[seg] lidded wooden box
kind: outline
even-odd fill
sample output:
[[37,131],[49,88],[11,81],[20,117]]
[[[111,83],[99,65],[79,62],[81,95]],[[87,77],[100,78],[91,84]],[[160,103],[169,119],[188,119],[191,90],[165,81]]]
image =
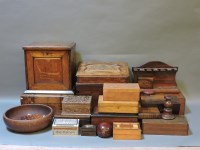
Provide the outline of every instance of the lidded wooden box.
[[103,88],[103,100],[106,101],[139,101],[140,97],[140,88],[138,83],[104,83]]
[[36,42],[29,45],[23,47],[24,51],[25,59],[26,81],[26,83],[27,89],[32,90],[68,90],[72,89],[74,70],[75,72],[75,64],[74,55],[75,47],[75,43],[71,42],[67,43],[55,42]]
[[78,135],[79,133],[79,119],[71,119],[59,118],[55,118],[53,123],[52,125],[52,129],[53,135],[64,135],[71,136]]
[[105,62],[82,62],[79,66],[76,75],[77,79],[77,83],[125,83],[129,82],[129,73],[128,64],[125,62],[109,62],[111,63]]
[[141,132],[140,124],[138,122],[136,123],[120,122],[114,122],[113,125],[113,139],[116,140],[140,140],[142,139]]
[[65,96],[62,102],[62,115],[75,114],[91,114],[91,98],[93,97],[89,96],[81,96],[71,95],[67,95],[69,96]]

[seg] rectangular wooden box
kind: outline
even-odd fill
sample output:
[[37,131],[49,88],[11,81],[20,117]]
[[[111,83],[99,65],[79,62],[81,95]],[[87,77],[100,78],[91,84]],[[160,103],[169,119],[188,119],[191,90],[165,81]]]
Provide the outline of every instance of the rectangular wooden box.
[[138,83],[104,83],[103,90],[103,100],[106,101],[139,101],[140,97],[140,88]]
[[65,96],[62,102],[62,115],[75,114],[91,114],[91,98],[93,97],[89,96],[81,96],[71,95],[67,95],[69,96]]
[[106,122],[112,124],[114,123],[112,122],[138,122],[138,118],[137,114],[131,114],[115,113],[116,114],[112,113],[99,113],[97,108],[95,108],[94,111],[91,116],[91,124],[96,125],[96,126],[102,122]]
[[71,92],[57,91],[53,92],[55,91],[44,91],[43,93],[37,92],[39,93],[34,93],[38,91],[33,91],[31,90],[28,92],[23,93],[20,97],[20,101],[22,105],[25,104],[42,104],[47,105],[53,108],[54,112],[54,114],[59,114],[61,112],[62,108],[61,104],[64,96],[67,96],[69,94],[73,94],[72,90]]
[[142,122],[142,126],[143,134],[150,134],[167,135],[188,135],[189,126],[187,121],[184,116],[177,116],[174,120],[170,120],[156,119],[143,119]]
[[53,123],[52,128],[53,135],[59,135],[74,136],[79,134],[79,119],[67,119],[55,118]]
[[80,132],[81,136],[96,136],[96,126],[94,125],[88,124],[83,126],[82,125]]
[[139,108],[138,118],[141,119],[160,119],[161,118],[161,114],[158,107],[156,106],[149,106],[145,107],[143,106]]
[[113,125],[113,139],[116,140],[140,140],[142,139],[141,128],[140,130],[140,125],[139,123],[135,123],[119,122],[114,122]]
[[76,75],[78,84],[79,83],[126,83],[130,82],[130,77],[129,73],[128,64],[125,62],[82,62],[79,66]]
[[72,89],[72,85],[74,84],[74,80],[73,77],[76,69],[75,68],[75,59],[74,55],[75,49],[75,43],[71,42],[67,43],[55,42],[36,42],[29,45],[23,47],[24,51],[25,59],[26,81],[26,83],[27,89],[32,90],[67,90]]
[[103,96],[101,95],[99,96],[98,105],[98,112],[101,113],[138,113],[139,109],[139,102],[137,101],[105,101],[103,100]]

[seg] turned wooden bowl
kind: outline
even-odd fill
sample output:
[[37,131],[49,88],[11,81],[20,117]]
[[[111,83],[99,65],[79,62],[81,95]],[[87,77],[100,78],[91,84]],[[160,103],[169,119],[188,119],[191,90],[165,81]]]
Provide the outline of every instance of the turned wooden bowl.
[[51,122],[52,124],[53,114],[53,109],[50,107],[46,105],[38,104],[25,104],[27,105],[23,105],[15,107],[14,107],[6,111],[3,116],[4,121],[8,129],[9,129],[16,132],[23,132],[25,133],[38,131],[43,129],[49,125]]

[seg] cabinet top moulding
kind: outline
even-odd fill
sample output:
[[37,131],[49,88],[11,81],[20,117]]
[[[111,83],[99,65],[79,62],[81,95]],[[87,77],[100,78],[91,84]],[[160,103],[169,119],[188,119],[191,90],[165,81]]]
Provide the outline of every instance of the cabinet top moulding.
[[65,50],[70,50],[74,47],[75,47],[76,44],[73,42],[34,42],[28,45],[24,46],[23,45],[23,50],[35,50],[33,51],[38,50],[62,50],[60,51]]

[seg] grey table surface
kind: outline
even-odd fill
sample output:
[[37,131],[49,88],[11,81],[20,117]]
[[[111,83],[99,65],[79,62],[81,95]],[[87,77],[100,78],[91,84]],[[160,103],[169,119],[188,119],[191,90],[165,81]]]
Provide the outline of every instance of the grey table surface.
[[[86,136],[53,136],[52,134],[51,127],[50,127],[38,132],[25,134],[19,133],[15,133],[8,130],[5,125],[3,119],[0,120],[0,145],[12,145],[35,146],[40,146],[57,147],[80,148],[98,148],[121,147],[175,147],[196,146],[200,146],[200,128],[199,126],[200,122],[199,117],[199,113],[200,103],[197,101],[187,101],[186,106],[186,113],[185,115],[189,123],[190,129],[190,136],[180,136],[158,135],[143,135],[143,140],[113,140],[112,138],[108,138],[104,139],[97,136],[92,137]],[[20,105],[18,98],[14,99],[10,99],[0,98],[0,115],[3,116],[3,113],[8,109],[15,106]]]

